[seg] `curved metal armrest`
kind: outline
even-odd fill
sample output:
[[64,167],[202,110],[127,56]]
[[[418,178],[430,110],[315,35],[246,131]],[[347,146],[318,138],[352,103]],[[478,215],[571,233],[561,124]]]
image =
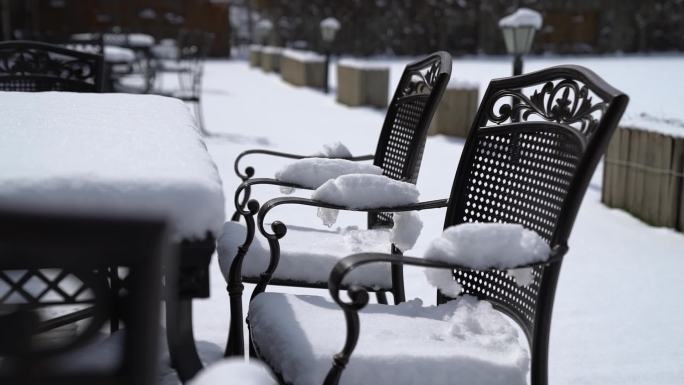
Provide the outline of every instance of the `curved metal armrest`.
[[[273,156],[294,159],[312,158],[312,155],[302,155],[276,151],[261,149],[253,149],[244,151],[237,156],[234,162],[234,170],[237,176],[241,178],[244,181],[250,178],[254,175],[254,168],[250,166],[245,168],[245,172],[244,174],[240,172],[239,163],[242,158],[248,155],[257,154]],[[338,159],[344,159],[352,161],[365,161],[374,159],[374,155],[361,155],[363,156],[358,156],[335,158]]]
[[418,211],[430,209],[442,208],[448,206],[448,199],[443,199],[421,202],[413,204],[390,207],[354,208],[333,204],[307,198],[293,197],[281,197],[268,200],[260,209],[257,217],[260,230],[265,234],[263,227],[263,221],[268,212],[274,208],[281,205],[292,204],[322,208],[372,213],[391,212]]
[[[356,268],[365,264],[382,262],[394,264],[418,266],[433,268],[468,270],[484,270],[482,269],[474,269],[457,264],[414,257],[393,254],[377,253],[361,253],[348,256],[336,263],[331,272],[329,278],[329,290],[333,298],[341,307],[359,310],[365,306],[368,302],[368,293],[364,289],[358,288],[352,288],[350,291],[350,297],[353,303],[347,303],[341,300],[339,296],[343,281],[347,274]],[[558,245],[553,247],[548,259],[544,261],[521,265],[510,268],[515,269],[549,265],[561,261],[568,249],[566,245]],[[491,270],[497,270],[498,268],[492,266]]]
[[[244,216],[247,215],[256,215],[259,210],[259,203],[255,200],[246,201],[249,197],[251,193],[251,186],[260,184],[267,185],[273,185],[293,188],[310,190],[311,188],[294,183],[281,181],[271,178],[255,178],[253,179],[246,179],[236,189],[234,197],[234,204],[237,212]],[[243,191],[245,191],[245,193],[241,201],[240,196]],[[246,204],[248,208],[248,211],[243,210]]]

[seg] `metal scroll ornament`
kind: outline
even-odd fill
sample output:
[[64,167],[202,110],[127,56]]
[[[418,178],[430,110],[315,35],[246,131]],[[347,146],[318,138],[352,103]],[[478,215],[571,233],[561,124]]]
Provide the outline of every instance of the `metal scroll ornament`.
[[421,95],[429,95],[435,84],[440,70],[440,63],[436,60],[425,72],[421,71],[415,71],[411,73],[408,83],[401,89],[401,98],[405,97]]
[[94,78],[95,72],[92,64],[84,60],[58,55],[50,55],[49,53],[30,49],[23,49],[10,52],[0,52],[0,72],[9,75],[41,75],[52,76],[64,79],[87,80]]
[[[499,124],[519,116],[521,121],[527,121],[531,115],[537,115],[549,121],[570,125],[578,123],[580,132],[586,136],[592,135],[598,124],[599,117],[595,117],[593,113],[598,112],[602,115],[606,110],[608,106],[607,102],[592,103],[592,98],[586,85],[580,85],[574,81],[565,79],[555,84],[550,81],[545,83],[541,90],[535,90],[532,96],[528,97],[519,90],[506,89],[497,92],[488,107],[488,119],[493,122]],[[511,97],[512,101],[503,104],[495,112],[495,105],[503,97]]]

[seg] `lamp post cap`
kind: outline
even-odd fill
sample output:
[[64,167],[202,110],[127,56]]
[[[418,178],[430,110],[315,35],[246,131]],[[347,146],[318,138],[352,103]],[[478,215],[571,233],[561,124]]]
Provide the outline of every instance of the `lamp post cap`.
[[257,23],[257,27],[263,30],[269,30],[273,28],[273,25],[271,21],[267,19],[262,19]]
[[499,28],[510,28],[531,27],[535,29],[541,29],[543,19],[541,14],[534,10],[527,8],[520,8],[513,13],[503,18],[499,22]]
[[322,20],[320,24],[321,28],[327,28],[337,30],[341,28],[341,24],[340,23],[336,18],[332,17],[328,17],[328,18]]

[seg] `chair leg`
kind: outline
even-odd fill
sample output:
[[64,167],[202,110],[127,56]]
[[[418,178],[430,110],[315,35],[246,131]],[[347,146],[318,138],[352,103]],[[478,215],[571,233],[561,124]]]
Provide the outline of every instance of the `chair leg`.
[[243,290],[243,284],[233,286],[229,285],[227,289],[229,293],[230,301],[230,323],[228,339],[224,355],[226,357],[244,355],[243,320],[242,298]]
[[197,122],[199,129],[201,134],[207,136],[209,135],[209,132],[205,130],[204,121],[200,100],[198,98],[198,100],[194,102],[194,109]]
[[382,291],[378,291],[374,294],[376,294],[376,297],[379,304],[388,304],[387,295],[386,297],[386,292]]

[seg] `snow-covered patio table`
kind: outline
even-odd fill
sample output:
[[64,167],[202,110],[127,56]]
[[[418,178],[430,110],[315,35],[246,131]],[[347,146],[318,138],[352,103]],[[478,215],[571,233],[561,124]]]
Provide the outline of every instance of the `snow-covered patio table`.
[[209,296],[208,266],[215,247],[214,240],[225,219],[222,185],[217,170],[200,137],[192,114],[180,100],[152,95],[105,94],[86,94],[57,92],[35,93],[0,92],[0,114],[3,125],[3,138],[0,142],[0,205],[46,212],[123,215],[127,214],[163,216],[169,221],[173,239],[180,244],[181,254],[179,281],[179,297],[176,308],[167,306],[167,331],[172,358],[182,379],[190,378],[201,368],[192,333],[192,298]]

